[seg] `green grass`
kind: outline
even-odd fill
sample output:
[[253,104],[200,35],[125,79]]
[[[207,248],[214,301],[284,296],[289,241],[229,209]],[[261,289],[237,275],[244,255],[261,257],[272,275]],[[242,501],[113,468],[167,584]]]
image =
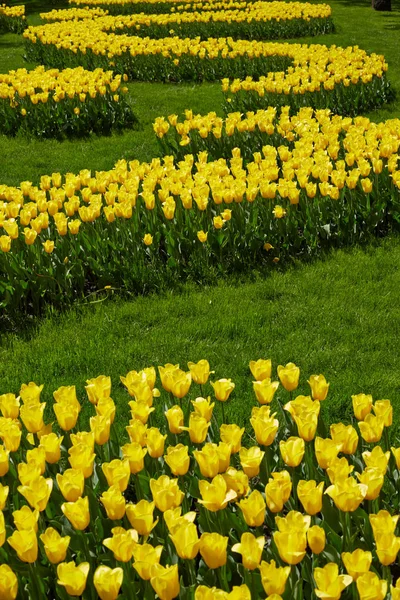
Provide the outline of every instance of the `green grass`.
[[[185,288],[182,293],[136,299],[130,302],[118,300],[84,306],[53,318],[47,318],[24,339],[3,336],[3,346],[0,350],[0,392],[18,392],[22,382],[44,383],[43,400],[51,403],[53,391],[62,385],[76,384],[80,399],[85,399],[84,385],[86,379],[101,374],[111,375],[113,384],[112,395],[119,408],[119,425],[127,424],[129,396],[118,380],[130,370],[170,362],[179,363],[185,369],[187,361],[208,358],[216,377],[231,377],[237,386],[227,406],[229,418],[241,424],[246,422],[255,403],[248,364],[251,359],[272,358],[275,378],[277,365],[293,361],[301,367],[300,393],[309,393],[307,379],[310,374],[323,373],[331,384],[329,396],[323,406],[324,416],[331,421],[349,420],[351,412],[351,395],[363,392],[372,394],[375,399],[390,398],[394,403],[397,423],[400,419],[399,391],[400,356],[398,350],[400,311],[397,292],[400,288],[400,238],[389,238],[373,248],[334,252],[324,260],[291,269],[285,273],[276,272],[267,279],[238,286],[224,283],[217,287],[201,289]],[[277,395],[283,400],[288,400],[288,394],[280,389]],[[85,423],[91,408],[90,404],[82,414]],[[210,386],[206,393],[213,394]],[[198,395],[198,388],[191,397]]]
[[[17,186],[22,180],[38,181],[40,175],[55,172],[76,172],[83,168],[98,170],[110,169],[119,158],[149,160],[159,153],[151,124],[157,116],[180,113],[186,108],[192,108],[195,112],[206,113],[213,110],[221,113],[222,97],[219,84],[183,85],[135,83],[129,85],[130,96],[133,107],[142,127],[136,131],[129,130],[109,137],[92,137],[78,141],[65,142],[28,140],[22,137],[11,138],[0,135],[0,183]],[[400,116],[400,45],[398,41],[400,33],[400,0],[393,1],[394,10],[391,14],[381,13],[372,10],[367,0],[331,0],[336,30],[335,34],[293,40],[293,42],[332,44],[344,46],[357,45],[369,51],[384,54],[389,64],[389,77],[397,94],[397,100],[390,105],[368,115],[375,121]],[[0,39],[0,72],[25,66],[30,67],[35,65],[24,64],[22,37],[15,35],[2,35]],[[36,5],[39,11],[46,11],[46,5],[29,2],[29,22],[35,24],[39,22],[38,16],[34,11]],[[55,5],[47,5],[48,11]]]

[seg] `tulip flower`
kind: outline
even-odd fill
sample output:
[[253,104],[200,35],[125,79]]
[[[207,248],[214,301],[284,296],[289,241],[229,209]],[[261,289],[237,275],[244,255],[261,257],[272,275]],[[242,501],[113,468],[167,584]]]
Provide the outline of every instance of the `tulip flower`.
[[200,553],[208,568],[213,570],[225,565],[227,561],[227,546],[229,538],[216,533],[208,533],[206,532],[201,535],[200,542]]
[[289,363],[285,366],[279,365],[277,368],[278,376],[284,388],[289,392],[294,391],[298,386],[299,379],[300,373],[300,369],[293,363]]
[[70,435],[71,442],[73,446],[78,446],[81,444],[86,447],[93,452],[94,448],[95,441],[93,432],[89,431],[81,431],[74,434],[72,432]]
[[9,452],[4,446],[0,446],[0,477],[2,477],[8,473],[9,469]]
[[111,393],[111,378],[107,376],[101,375],[97,377],[90,379],[86,381],[87,385],[85,387],[89,400],[92,404],[97,405],[100,399],[105,398],[109,398]]
[[154,514],[155,503],[144,500],[140,500],[137,504],[130,504],[126,505],[126,515],[132,527],[137,531],[139,535],[148,536],[156,525],[158,523],[158,519],[154,520],[153,512]]
[[372,561],[372,553],[361,549],[357,549],[351,553],[347,552],[342,553],[341,557],[344,565],[348,573],[353,579],[355,581],[362,575],[368,572],[370,568]]
[[400,469],[400,448],[397,448],[391,447],[391,450],[394,456],[396,462],[396,466],[399,471]]
[[33,530],[37,533],[38,527],[39,511],[37,510],[32,511],[28,506],[24,506],[20,509],[15,511],[12,514],[14,521],[15,526],[19,531],[26,530]]
[[29,468],[38,468],[40,475],[44,474],[46,467],[46,455],[45,451],[43,447],[39,446],[39,447],[31,449],[26,451],[26,457]]
[[340,450],[340,445],[337,445],[334,441],[329,438],[325,439],[318,437],[315,440],[315,452],[318,464],[322,469],[326,469],[329,465],[332,460],[336,458],[338,453]]
[[93,577],[93,581],[95,588],[100,600],[116,600],[119,595],[121,586],[123,581],[123,569],[119,567],[114,569],[103,565],[100,565],[96,570]]
[[273,442],[276,436],[276,434],[279,428],[279,421],[275,417],[276,413],[270,414],[269,406],[261,406],[260,408],[256,407],[252,409],[252,415],[250,421],[256,437],[257,443],[263,446],[270,446]]
[[180,506],[183,500],[184,494],[179,488],[178,481],[177,479],[170,479],[167,475],[163,475],[157,479],[150,479],[150,489],[156,506],[161,512],[165,512],[166,510]]
[[129,404],[131,411],[131,417],[140,420],[143,424],[147,424],[150,414],[156,409],[153,407],[149,407],[147,403],[142,402],[131,401]]
[[75,469],[66,469],[62,475],[57,472],[56,480],[61,492],[65,499],[69,502],[74,502],[83,495],[84,487],[84,476],[81,470]]
[[120,490],[118,486],[111,486],[108,490],[104,492],[100,498],[100,500],[106,510],[107,516],[110,520],[119,520],[123,518],[125,514],[125,507],[126,509],[125,499]]
[[94,435],[95,443],[99,445],[103,445],[108,442],[110,436],[110,432],[111,422],[110,418],[106,416],[97,415],[90,418],[90,428]]
[[232,455],[240,451],[241,445],[241,441],[245,428],[240,428],[234,424],[222,424],[220,428],[220,437],[222,441],[230,445],[231,447]]
[[376,468],[384,474],[386,473],[390,456],[390,451],[384,452],[380,446],[375,446],[371,452],[365,451],[361,454],[367,467],[372,468]]
[[44,448],[45,454],[45,459],[47,463],[51,464],[55,464],[60,460],[61,454],[61,445],[63,440],[63,436],[59,437],[54,433],[49,433],[51,434],[43,435],[40,439],[40,447]]
[[206,438],[210,424],[208,421],[199,414],[195,412],[191,412],[189,419],[189,427],[182,427],[182,430],[188,431],[191,442],[195,444],[200,444],[204,442]]
[[339,575],[339,569],[337,564],[332,562],[327,564],[322,568],[315,568],[313,573],[317,587],[314,591],[318,598],[322,598],[328,600],[339,600],[340,597],[343,590],[353,582],[351,575]]
[[309,528],[307,532],[307,541],[310,548],[313,553],[318,555],[324,550],[326,543],[326,539],[325,530],[321,527],[316,525]]
[[188,472],[190,464],[190,458],[188,454],[188,447],[182,444],[179,444],[175,446],[169,446],[167,449],[167,455],[164,455],[164,460],[168,465],[171,471],[174,476],[183,476]]
[[136,544],[133,549],[134,562],[133,566],[142,580],[149,581],[151,578],[151,569],[154,564],[159,564],[163,548],[161,545],[155,547],[149,544]]
[[303,559],[306,553],[306,548],[307,542],[306,533],[292,532],[282,532],[278,531],[273,533],[273,538],[278,550],[281,560],[291,565],[296,565]]
[[69,502],[61,504],[61,509],[65,516],[71,523],[74,529],[82,531],[89,525],[90,519],[89,505],[89,501],[88,496],[84,498],[80,498],[74,502]]
[[303,439],[298,437],[290,436],[286,441],[282,439],[279,443],[280,452],[283,460],[287,466],[292,467],[296,467],[300,464],[303,459],[305,451],[305,443]]
[[158,367],[162,385],[164,389],[168,392],[172,392],[172,375],[174,371],[179,369],[179,365],[167,364],[164,367],[160,366]]
[[290,574],[290,567],[277,567],[275,561],[271,559],[271,562],[262,561],[260,567],[259,566],[262,584],[266,594],[269,596],[275,594],[280,595],[284,594],[287,580]]
[[[199,397],[192,401],[191,402],[195,412],[205,419],[207,422],[211,421],[213,410],[215,403],[211,403],[210,397],[205,398]],[[182,414],[182,426],[183,424],[183,412]]]
[[68,449],[69,456],[68,460],[70,464],[73,469],[81,471],[85,479],[91,476],[93,472],[94,460],[96,456],[89,446],[83,444],[79,444]]
[[4,544],[6,539],[6,531],[4,515],[2,511],[0,511],[0,546],[1,548]]
[[102,416],[110,420],[111,425],[114,422],[116,410],[116,406],[114,402],[111,398],[100,398],[98,402],[95,406],[96,413],[98,416]]
[[379,580],[379,577],[374,572],[369,572],[362,575],[358,578],[356,582],[357,588],[359,594],[360,600],[383,600],[386,596],[388,583],[384,580]]
[[4,485],[0,483],[0,510],[4,510],[7,500],[9,492],[9,486],[4,486]]
[[391,594],[392,600],[400,600],[400,577],[398,580],[397,578],[396,586],[391,585],[390,591],[391,589]]
[[15,574],[10,567],[6,564],[2,564],[0,567],[0,598],[4,598],[4,600],[15,600],[17,596],[18,592],[18,580]]
[[38,552],[38,544],[35,530],[30,530],[14,531],[12,535],[6,540],[16,552],[19,559],[24,562],[29,563],[33,563],[37,560]]
[[44,533],[40,535],[40,538],[43,543],[46,555],[49,561],[53,564],[57,564],[61,562],[65,561],[67,551],[71,538],[67,536],[62,537],[54,528],[48,527]]
[[194,457],[200,469],[200,471],[203,477],[214,478],[219,472],[219,456],[216,444],[207,443],[203,447],[201,451],[197,450],[193,452]]
[[246,496],[249,490],[249,484],[248,477],[243,471],[237,470],[230,466],[222,476],[225,481],[227,486],[227,490],[233,490],[237,494],[237,498],[242,498],[240,497]]
[[20,445],[22,432],[20,426],[13,420],[10,419],[5,422],[2,425],[0,433],[0,437],[2,440],[6,449],[10,452],[16,452],[19,448]]
[[331,483],[333,484],[340,480],[347,479],[354,469],[354,466],[349,464],[346,457],[333,459],[330,463],[326,471]]
[[40,476],[32,481],[29,485],[24,485],[17,488],[19,493],[26,499],[32,508],[41,512],[45,510],[53,487],[53,480],[50,478],[46,479]]
[[23,403],[28,403],[35,401],[38,403],[40,402],[40,395],[43,389],[44,385],[38,385],[34,382],[30,382],[29,384],[22,384],[20,390],[19,395]]
[[109,487],[114,486],[118,486],[121,492],[125,491],[128,486],[131,474],[129,460],[125,459],[123,460],[115,459],[110,462],[102,464],[102,470],[107,480]]
[[302,533],[307,533],[310,526],[311,521],[311,517],[303,514],[297,511],[292,510],[284,517],[275,516],[275,520],[279,531],[283,533],[291,533],[295,532]]
[[66,592],[71,596],[81,596],[85,589],[88,575],[90,568],[89,563],[84,562],[77,565],[72,561],[70,562],[64,562],[59,564],[57,568],[57,575],[58,577],[57,584],[65,587]]
[[380,400],[375,402],[372,408],[376,416],[382,418],[385,427],[389,427],[392,425],[393,417],[393,408],[391,404],[390,400]]
[[400,537],[396,537],[393,533],[378,533],[374,535],[375,539],[376,547],[378,558],[382,565],[387,566],[395,562],[398,553],[400,549]]
[[399,517],[399,515],[391,515],[388,511],[384,510],[380,510],[377,514],[370,514],[369,517],[370,522],[373,532],[375,538],[381,534],[395,533],[394,532],[396,528]]
[[198,536],[197,529],[194,523],[187,523],[173,530],[175,531],[170,536],[174,544],[177,554],[181,559],[192,560],[197,556],[200,546],[200,542]]
[[147,453],[147,449],[142,447],[140,443],[134,442],[126,444],[121,448],[123,455],[123,457],[129,461],[130,472],[133,474],[137,474],[144,469],[144,458]]
[[367,485],[367,492],[365,496],[365,500],[375,500],[379,495],[383,485],[384,481],[384,475],[379,469],[371,467],[367,467],[361,474],[359,473],[356,474],[360,482],[361,483]]
[[80,410],[80,406],[74,403],[63,401],[63,402],[54,403],[53,407],[58,423],[61,429],[65,431],[69,431],[75,427],[77,422]]
[[[229,596],[228,593],[222,590],[215,587],[209,588],[203,585],[199,585],[195,591],[194,600],[228,600]],[[240,600],[243,598],[240,596]]]
[[182,515],[182,507],[180,506],[173,509],[169,509],[164,512],[163,516],[169,532],[172,533],[183,525],[187,525],[194,522],[197,516],[195,512],[191,511]]
[[252,374],[256,381],[262,381],[266,379],[271,379],[272,363],[271,359],[264,360],[266,359],[259,359],[256,361],[250,361],[249,366]]
[[151,569],[151,576],[150,583],[160,600],[172,600],[178,596],[180,591],[178,568],[178,565],[168,566],[164,567],[159,564],[154,564]]
[[247,498],[243,499],[238,503],[243,515],[244,519],[246,523],[249,527],[259,527],[263,525],[265,517],[266,509],[266,504],[262,495],[258,490],[254,490]]
[[199,480],[199,487],[201,498],[197,501],[201,504],[209,511],[214,512],[224,509],[230,501],[234,500],[237,496],[237,493],[233,490],[228,490],[226,482],[222,475],[217,475],[210,483],[204,480]]
[[44,427],[43,416],[46,405],[46,403],[38,403],[34,401],[28,404],[23,404],[20,409],[20,417],[28,432],[32,433],[36,433]]
[[188,367],[190,371],[192,379],[196,384],[203,385],[207,383],[210,373],[210,366],[207,360],[202,359],[197,363],[189,362]]
[[19,415],[20,405],[19,397],[18,399],[15,395],[16,394],[8,393],[0,395],[0,408],[3,418],[17,419]]
[[243,447],[240,449],[239,454],[240,462],[243,470],[249,478],[254,477],[258,475],[260,470],[260,465],[265,453],[261,451],[258,446],[254,446],[248,449]]
[[264,535],[257,538],[251,533],[246,532],[242,534],[240,543],[238,543],[232,546],[232,551],[242,555],[242,561],[243,565],[246,569],[253,570],[259,567],[265,543]]
[[146,431],[146,444],[149,456],[153,458],[159,458],[163,455],[165,443],[166,435],[162,435],[159,429],[154,426]]
[[384,420],[380,417],[375,416],[371,414],[367,414],[364,421],[359,421],[359,426],[362,438],[369,443],[374,443],[379,442],[382,436],[384,425]]
[[321,375],[311,375],[308,381],[311,389],[311,393],[313,400],[324,401],[327,396],[330,384],[326,382],[325,376]]
[[126,530],[121,527],[114,527],[111,531],[112,537],[103,540],[103,545],[105,546],[113,552],[115,560],[122,562],[128,562],[132,559],[133,551],[138,540],[138,535],[136,531],[132,529]]
[[126,427],[126,430],[132,443],[139,443],[142,447],[146,446],[147,440],[147,425],[143,424],[140,420],[136,419],[131,419],[129,422],[129,426]]
[[226,379],[224,378],[211,383],[213,388],[216,399],[222,402],[226,402],[235,387],[235,385],[231,379]]
[[257,398],[258,402],[262,405],[270,404],[279,386],[279,382],[276,381],[272,382],[270,378],[266,378],[261,381],[257,381],[253,382],[253,389]]
[[[179,434],[183,430],[184,422],[184,415],[182,410],[180,406],[175,405],[165,412],[167,419],[170,432],[174,434]],[[203,416],[205,415],[200,415]]]
[[348,478],[337,482],[326,489],[325,494],[328,494],[333,500],[337,508],[345,512],[352,512],[356,510],[364,499],[369,488],[364,484],[357,484],[355,479],[351,477]]
[[357,432],[351,425],[347,425],[347,426],[342,423],[332,424],[330,427],[330,432],[332,440],[338,445],[340,445],[340,452],[351,455],[355,453],[358,445],[358,440],[359,440]]
[[372,404],[373,400],[371,395],[362,394],[352,395],[352,401],[354,414],[357,420],[364,421],[367,415],[371,412],[372,408]]

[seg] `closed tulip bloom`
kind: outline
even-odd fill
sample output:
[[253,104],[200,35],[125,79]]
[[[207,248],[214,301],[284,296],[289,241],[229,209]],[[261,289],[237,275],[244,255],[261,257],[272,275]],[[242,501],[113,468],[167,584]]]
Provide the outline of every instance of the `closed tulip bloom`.
[[36,480],[41,475],[41,471],[39,467],[35,464],[19,463],[17,467],[18,473],[18,477],[22,485],[30,485],[32,481]]
[[306,553],[306,546],[307,544],[306,533],[300,533],[296,531],[292,532],[282,532],[278,531],[273,534],[274,541],[277,547],[280,558],[289,565],[297,565],[304,557]]
[[227,401],[235,386],[231,379],[222,378],[222,379],[216,381],[211,383],[212,387],[213,387],[215,396],[217,400],[223,402]]
[[100,376],[90,379],[86,381],[87,385],[85,387],[89,401],[96,406],[100,399],[105,398],[109,398],[111,393],[111,378],[107,376],[101,375]]
[[88,526],[90,522],[89,501],[88,497],[80,498],[74,502],[68,502],[61,505],[62,512],[70,522],[74,528],[74,529],[82,531]]
[[149,428],[146,433],[146,443],[149,456],[153,458],[158,458],[162,456],[164,452],[165,440],[167,436],[166,435],[162,435],[159,429],[155,427]]
[[291,485],[290,475],[285,470],[283,473],[288,474],[284,476],[279,473],[273,473],[265,487],[266,504],[271,512],[276,513],[281,512],[285,503],[286,503],[290,496],[292,483]]
[[187,523],[175,529],[173,533],[169,535],[174,544],[177,554],[181,559],[192,560],[197,556],[199,550],[200,544],[196,527],[194,523]]
[[321,527],[314,525],[307,531],[307,541],[310,548],[313,553],[318,555],[324,550],[326,543],[326,537],[325,530]]
[[168,363],[164,367],[160,366],[158,367],[162,385],[164,389],[168,392],[172,392],[172,376],[174,372],[179,369],[179,365],[175,365]]
[[318,464],[322,469],[326,469],[329,465],[332,460],[336,458],[338,453],[340,450],[340,445],[337,445],[334,441],[329,438],[324,439],[316,436],[315,443],[315,452]]
[[116,408],[114,401],[110,398],[100,398],[98,402],[95,406],[95,408],[97,415],[109,419],[111,424],[113,423],[115,418]]
[[372,408],[376,416],[382,418],[384,422],[384,426],[387,427],[391,426],[393,421],[393,408],[391,404],[390,400],[380,400],[376,401]]
[[324,485],[322,481],[317,485],[316,481],[312,480],[307,481],[303,480],[300,480],[297,486],[297,490],[298,498],[307,514],[314,516],[322,510],[322,497]]
[[26,486],[20,486],[17,488],[19,493],[26,499],[32,508],[41,512],[45,510],[53,487],[53,480],[50,478],[46,479],[40,476],[36,479]]
[[298,435],[303,439],[308,442],[312,441],[314,439],[318,424],[318,416],[315,412],[311,413],[304,412],[304,413],[295,416],[294,419],[297,426],[298,431]]
[[180,506],[183,500],[184,494],[179,488],[178,481],[177,479],[170,479],[167,475],[163,475],[157,479],[150,479],[150,487],[155,505],[161,512],[165,512],[166,510]]
[[372,467],[367,467],[361,474],[359,473],[356,474],[360,482],[361,483],[367,485],[367,492],[365,498],[367,500],[375,500],[379,495],[383,485],[384,481],[384,474],[379,469]]
[[373,532],[375,539],[381,534],[395,533],[394,532],[396,528],[399,517],[399,515],[391,515],[388,511],[384,510],[380,510],[377,514],[370,514],[369,517],[370,522]]
[[178,565],[168,566],[164,567],[158,564],[152,565],[150,583],[160,600],[172,600],[179,595],[180,589],[178,569]]
[[129,461],[130,472],[133,474],[137,474],[144,469],[144,457],[147,453],[147,449],[142,447],[139,443],[135,442],[131,442],[124,445],[121,449],[122,449],[123,457]]
[[216,533],[208,533],[206,532],[201,535],[200,542],[200,553],[204,561],[209,569],[216,569],[226,564],[227,560],[227,546],[229,538]]
[[18,592],[18,580],[15,574],[10,567],[6,564],[2,564],[0,567],[0,598],[3,600],[15,600],[17,596]]
[[3,423],[0,434],[2,440],[6,449],[10,452],[16,452],[19,448],[20,445],[22,432],[20,426],[14,421],[10,419],[5,423]]
[[61,404],[65,403],[70,405],[75,406],[80,410],[81,407],[77,398],[76,391],[76,387],[72,385],[73,386],[62,386],[52,393],[56,403],[61,403]]
[[292,467],[296,467],[300,464],[303,459],[305,451],[305,443],[303,439],[295,436],[291,436],[285,441],[281,440],[279,444],[280,451],[282,458],[286,465]]
[[208,443],[203,446],[202,451],[196,450],[193,453],[194,457],[200,469],[200,471],[203,477],[214,478],[219,472],[219,457],[216,443],[214,444]]
[[95,441],[93,432],[89,431],[80,431],[75,434],[71,433],[70,438],[73,446],[78,446],[82,444],[82,446],[86,446],[89,450],[94,451],[94,445]]
[[262,381],[266,379],[270,379],[272,370],[272,361],[269,359],[259,359],[256,361],[250,361],[249,366],[252,374],[256,381]]
[[352,512],[356,510],[364,499],[367,493],[368,488],[365,484],[357,483],[355,479],[351,477],[337,482],[326,489],[325,494],[328,494],[333,500],[337,508],[345,512]]
[[8,473],[9,469],[9,452],[4,446],[0,445],[0,477],[2,477]]
[[330,427],[330,432],[332,440],[341,447],[340,451],[345,454],[350,455],[355,453],[358,445],[358,440],[359,440],[357,432],[351,425],[344,425],[342,422],[337,424],[332,424]]
[[384,422],[381,417],[377,417],[369,413],[365,418],[365,420],[359,422],[359,426],[362,438],[368,443],[375,443],[379,442],[382,436],[384,426]]
[[43,416],[46,405],[46,403],[40,403],[32,402],[28,404],[23,404],[20,409],[20,417],[28,432],[32,433],[36,433],[44,427]]
[[222,424],[220,428],[220,435],[221,441],[226,443],[230,445],[231,447],[232,454],[238,453],[241,447],[241,442],[242,438],[245,428],[241,428],[234,424]]
[[31,449],[32,450],[27,450],[26,455],[27,462],[29,468],[35,468],[39,469],[40,475],[44,474],[46,467],[46,455],[45,451],[43,447],[39,446],[39,447]]
[[84,477],[82,471],[75,469],[66,469],[62,475],[58,473],[56,476],[56,480],[62,494],[65,499],[69,502],[74,502],[83,495],[84,487]]
[[230,600],[229,593],[215,587],[210,588],[203,585],[201,585],[196,588],[195,593],[194,600]]
[[[199,397],[192,401],[191,402],[195,412],[201,416],[206,419],[207,423],[211,420],[215,403],[211,403],[210,397],[205,398]],[[183,424],[183,416],[182,418],[182,426]]]
[[311,521],[311,517],[308,515],[304,515],[297,511],[292,510],[284,517],[275,516],[275,520],[279,531],[283,533],[291,533],[295,532],[302,533],[307,533],[310,526]]
[[0,510],[4,510],[7,500],[9,492],[9,486],[4,486],[4,485],[0,483]]
[[29,563],[33,563],[37,560],[38,552],[38,545],[36,533],[33,529],[31,530],[14,531],[12,535],[6,540],[16,552],[19,559],[24,562]]
[[359,596],[360,600],[382,600],[386,597],[387,591],[387,582],[384,580],[379,580],[379,577],[374,572],[369,572],[362,575],[358,578],[356,583]]
[[49,434],[45,435],[40,438],[40,447],[44,448],[45,454],[45,458],[46,462],[50,464],[54,464],[58,462],[61,456],[61,445],[63,440],[63,436],[59,437],[54,433]]
[[237,494],[237,498],[242,498],[240,497],[246,496],[249,490],[249,484],[248,477],[242,470],[237,470],[233,467],[229,467],[222,475],[226,483],[228,490],[233,490]]
[[110,418],[106,416],[97,415],[90,418],[90,428],[94,435],[95,443],[99,445],[103,445],[108,442],[110,436],[110,432],[111,422]]
[[202,499],[197,501],[201,504],[209,511],[214,512],[224,509],[230,501],[234,500],[238,496],[234,490],[228,490],[226,482],[222,475],[217,475],[210,483],[204,480],[199,480],[199,488]]
[[256,397],[258,401],[261,405],[270,404],[279,386],[279,382],[275,381],[273,382],[268,378],[261,381],[257,381],[253,382],[253,389],[255,393]]
[[372,408],[372,404],[373,400],[371,395],[362,394],[352,395],[352,401],[354,414],[357,420],[363,421],[366,417],[371,412]]
[[252,411],[252,415],[250,421],[254,431],[257,443],[263,446],[270,446],[273,442],[275,440],[276,434],[279,428],[279,422],[275,417],[276,413],[270,414],[269,407],[267,406],[262,406],[259,408],[255,407]]
[[193,510],[181,516],[182,508],[180,505],[179,507],[165,511],[163,515],[164,520],[170,533],[174,533],[174,531],[182,526],[195,521],[197,515]]
[[131,560],[133,555],[133,551],[138,540],[138,534],[134,529],[126,530],[121,527],[114,527],[111,531],[113,537],[103,540],[103,545],[105,546],[113,552],[115,560],[122,562],[127,562]]
[[238,503],[243,515],[244,520],[249,527],[259,527],[263,525],[265,517],[266,509],[266,504],[262,495],[258,490],[254,490],[247,498],[243,499]]
[[189,391],[192,381],[191,371],[185,372],[179,369],[177,369],[172,371],[170,384],[171,392],[175,397],[181,399],[186,396]]
[[372,552],[366,551],[360,549],[356,549],[353,553],[346,552],[341,555],[343,563],[348,573],[353,579],[355,581],[362,575],[368,572],[370,568],[372,561]]
[[324,401],[327,396],[330,384],[326,382],[324,375],[311,375],[308,381],[311,389],[311,393],[313,400]]
[[23,403],[29,403],[32,401],[40,402],[40,394],[43,389],[44,385],[38,385],[34,382],[29,382],[29,384],[22,384],[20,390],[19,395]]
[[33,529],[36,533],[38,529],[39,510],[32,511],[28,506],[24,506],[20,509],[15,511],[12,514],[16,528],[20,531],[25,530],[29,530]]
[[121,586],[123,581],[123,569],[119,567],[114,569],[103,565],[100,565],[96,570],[93,577],[93,581],[95,588],[100,600],[116,600],[119,595]]
[[129,401],[129,405],[131,409],[131,414],[132,418],[136,418],[145,424],[147,423],[150,415],[156,409],[153,407],[149,407],[147,403],[134,401]]
[[210,373],[210,366],[208,360],[202,359],[197,363],[189,362],[188,365],[192,378],[192,379],[196,384],[203,385],[207,383]]
[[209,422],[199,414],[195,412],[191,412],[189,419],[189,427],[183,427],[182,429],[188,431],[191,442],[195,444],[200,444],[204,442],[207,436],[208,430],[210,426]]
[[70,537],[66,536],[62,537],[54,528],[48,527],[44,533],[40,535],[40,538],[43,543],[46,555],[49,561],[53,564],[57,564],[61,562],[65,561],[66,555],[70,541]]
[[129,426],[126,427],[126,430],[132,443],[139,443],[142,447],[146,446],[147,440],[147,425],[143,424],[140,420],[136,419],[131,419],[129,422]]
[[69,562],[64,562],[59,564],[57,568],[57,575],[58,577],[57,584],[63,586],[68,594],[71,596],[81,596],[85,589],[90,566],[88,562],[81,563],[77,565],[73,561]]
[[378,558],[382,565],[387,566],[395,562],[398,553],[400,549],[400,537],[396,537],[393,533],[379,533],[374,536],[375,537],[376,549]]
[[165,414],[167,419],[170,432],[174,434],[179,434],[183,430],[184,422],[184,415],[182,410],[180,406],[176,405],[165,412]]
[[201,230],[197,232],[197,237],[200,242],[203,243],[207,241],[208,233],[207,233],[202,230]]
[[119,520],[123,518],[125,514],[125,509],[126,503],[125,499],[120,490],[118,486],[111,486],[108,490],[104,492],[100,498],[100,500],[104,507],[107,513],[107,517],[112,520]]
[[3,417],[12,419],[16,419],[19,417],[20,401],[15,395],[11,393],[7,393],[0,396],[0,409]]
[[260,465],[265,453],[260,450],[259,446],[254,446],[248,449],[243,447],[240,449],[239,454],[240,462],[243,470],[249,478],[254,477],[258,475],[260,470]]
[[231,445],[224,442],[220,442],[217,447],[217,451],[219,459],[219,473],[225,473],[230,466],[231,452]]
[[128,486],[129,481],[131,473],[130,469],[129,460],[125,459],[121,460],[119,459],[115,459],[110,462],[102,464],[102,470],[107,480],[109,487],[114,485],[118,487],[121,492],[125,491]]
[[333,484],[340,480],[347,479],[354,469],[354,466],[349,464],[346,458],[342,457],[341,459],[337,458],[331,461],[326,471],[331,483]]
[[151,569],[154,564],[159,564],[163,548],[161,545],[154,547],[149,544],[137,544],[134,546],[133,553],[134,561],[133,566],[140,578],[146,581],[151,580]]
[[339,600],[344,589],[352,583],[352,577],[349,575],[339,575],[339,569],[337,563],[328,563],[322,568],[315,568],[313,573],[317,588],[315,589],[315,593],[318,598],[322,598],[325,600]]
[[232,551],[242,555],[242,561],[243,565],[246,569],[253,570],[259,567],[265,543],[264,535],[257,538],[251,533],[246,532],[242,534],[240,543],[236,544],[232,547]]
[[190,464],[190,458],[188,454],[188,447],[182,444],[179,444],[175,446],[169,446],[167,449],[167,455],[164,455],[164,460],[168,465],[171,471],[174,476],[183,476],[188,472]]
[[75,404],[73,404],[65,401],[61,403],[55,403],[53,407],[58,423],[61,429],[65,431],[69,431],[74,428],[77,422],[80,410],[80,408]]
[[298,386],[299,379],[300,373],[300,369],[293,363],[289,363],[285,366],[279,365],[277,368],[278,376],[284,388],[289,392],[294,391]]
[[271,562],[262,561],[260,567],[259,566],[262,584],[265,591],[268,596],[275,594],[280,595],[284,594],[287,580],[290,574],[290,567],[277,567],[275,561],[271,559]]
[[141,536],[148,536],[158,522],[157,518],[154,522],[154,514],[155,503],[144,500],[140,500],[137,504],[128,504],[126,507],[126,514],[131,525]]

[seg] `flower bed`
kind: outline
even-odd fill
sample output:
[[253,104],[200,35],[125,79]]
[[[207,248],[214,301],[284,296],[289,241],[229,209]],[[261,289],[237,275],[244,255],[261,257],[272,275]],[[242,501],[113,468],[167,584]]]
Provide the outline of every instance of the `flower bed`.
[[156,0],[69,0],[69,4],[78,6],[91,7],[99,7],[107,10],[109,14],[119,15],[144,13],[149,14],[158,14],[178,11],[207,10],[238,8],[245,8],[257,0]]
[[[400,449],[394,439],[390,448],[388,431],[392,423],[391,400],[375,400],[365,393],[352,396],[353,414],[350,423],[333,423],[328,430],[321,416],[321,404],[328,401],[329,385],[323,375],[310,375],[310,396],[296,395],[301,370],[293,363],[277,367],[278,379],[273,382],[271,360],[250,361],[255,399],[248,432],[236,423],[226,423],[224,406],[236,386],[230,379],[211,377],[209,362],[188,363],[188,372],[171,363],[159,368],[162,390],[157,389],[155,368],[133,371],[120,378],[130,397],[131,418],[122,441],[115,428],[122,425],[120,412],[111,398],[111,378],[101,375],[86,382],[87,401],[75,386],[62,386],[52,393],[55,401],[50,412],[41,400],[43,385],[22,384],[18,397],[11,392],[0,395],[0,437],[3,442],[0,453],[0,540],[5,563],[0,568],[0,589],[5,599],[14,600],[24,588],[32,598],[79,596],[115,600],[121,591],[127,599],[170,600],[177,598],[240,600],[281,599],[339,598],[345,590],[361,599],[383,600],[390,588],[393,600],[400,596],[400,584],[393,566],[400,548],[397,526]],[[79,416],[83,402],[92,406],[89,426],[84,426]]]
[[0,33],[3,32],[21,33],[27,26],[25,14],[25,6],[23,5],[9,7],[4,4],[0,4]]
[[47,70],[43,67],[38,67],[34,70],[18,69],[0,77],[0,128],[3,133],[11,135],[21,132],[39,137],[61,137],[86,135],[92,132],[103,134],[132,124],[135,120],[131,109],[124,97],[127,88],[121,88],[122,76],[100,69],[88,71],[80,67],[60,71],[56,69]]
[[83,8],[55,9],[44,13],[40,13],[40,16],[43,21],[51,22],[54,21],[66,21],[88,19],[94,19],[94,18],[106,16],[108,13],[107,11],[100,8],[89,8],[85,7]]

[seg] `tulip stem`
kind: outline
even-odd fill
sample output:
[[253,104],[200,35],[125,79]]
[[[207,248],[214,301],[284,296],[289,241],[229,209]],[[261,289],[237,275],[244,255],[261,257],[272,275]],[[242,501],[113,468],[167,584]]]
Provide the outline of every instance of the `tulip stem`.
[[221,402],[222,416],[222,424],[224,424],[228,422],[225,419],[225,415],[224,402]]
[[[123,570],[124,574],[122,586],[124,592],[129,600],[137,600],[135,589],[135,583],[131,579],[131,572],[132,566],[130,569],[130,562],[120,562],[122,563],[117,563],[122,565]],[[132,573],[133,575],[133,570]]]
[[195,585],[197,582],[196,578],[196,574],[194,562],[194,559],[190,560],[186,560],[186,562],[188,566],[189,577],[190,585]]
[[29,563],[29,571],[32,591],[33,593],[33,598],[37,599],[44,598],[45,596],[39,579],[37,576],[37,572],[35,567],[35,563]]
[[217,573],[221,588],[222,589],[227,592],[229,592],[229,586],[227,581],[226,572],[226,565],[224,565],[217,569]]
[[391,571],[389,566],[383,565],[383,578],[387,580],[388,584],[388,592],[391,588],[391,586],[393,582],[392,580],[392,576]]

